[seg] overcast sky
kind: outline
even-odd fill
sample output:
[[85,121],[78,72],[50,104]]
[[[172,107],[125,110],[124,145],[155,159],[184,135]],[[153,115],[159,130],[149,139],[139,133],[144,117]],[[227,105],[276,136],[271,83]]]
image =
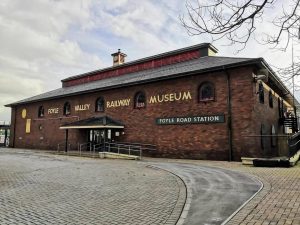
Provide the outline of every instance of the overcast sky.
[[[186,13],[183,0],[99,0],[0,0],[0,121],[10,121],[10,108],[3,107],[3,105],[61,87],[61,79],[74,75],[110,66],[112,65],[111,53],[116,52],[118,48],[128,55],[126,62],[140,58],[208,41],[205,37],[189,36],[180,23],[179,16]],[[291,63],[291,53],[274,51],[253,41],[251,41],[245,50],[234,56],[236,46],[224,46],[222,42],[213,43],[219,50],[218,56],[255,57],[264,57],[271,65],[284,66]],[[261,30],[270,28],[262,25]],[[295,55],[300,55],[296,50]]]

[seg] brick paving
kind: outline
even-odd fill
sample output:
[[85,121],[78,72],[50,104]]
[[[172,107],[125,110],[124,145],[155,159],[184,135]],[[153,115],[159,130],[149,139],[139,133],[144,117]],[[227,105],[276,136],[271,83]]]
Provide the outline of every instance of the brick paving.
[[236,162],[199,161],[193,160],[165,160],[155,159],[155,161],[174,162],[186,163],[207,166],[219,167],[242,172],[257,177],[264,185],[263,189],[232,218],[227,224],[230,225],[238,225],[236,224],[245,225],[300,225],[300,161],[295,167],[289,168],[266,168],[249,166],[245,166],[240,163]]
[[16,150],[11,150],[0,149],[0,225],[17,224],[34,224],[38,225],[55,224],[99,224],[103,225],[124,224],[138,225],[151,224],[175,224],[180,214],[185,201],[185,188],[181,180],[166,171],[150,168],[136,161],[106,160],[100,160],[42,154],[25,151],[21,153]]

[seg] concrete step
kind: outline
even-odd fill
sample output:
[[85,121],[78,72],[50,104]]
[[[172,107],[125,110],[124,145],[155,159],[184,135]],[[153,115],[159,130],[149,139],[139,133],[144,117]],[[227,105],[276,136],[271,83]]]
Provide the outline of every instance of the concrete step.
[[121,154],[109,152],[99,152],[99,157],[102,158],[117,159],[121,159],[136,160],[140,159],[140,157],[138,156],[125,154]]
[[300,149],[294,156],[289,158],[288,157],[284,157],[266,158],[257,158],[243,157],[241,158],[243,166],[244,165],[252,165],[260,167],[266,166],[264,167],[292,167],[296,165],[300,158]]

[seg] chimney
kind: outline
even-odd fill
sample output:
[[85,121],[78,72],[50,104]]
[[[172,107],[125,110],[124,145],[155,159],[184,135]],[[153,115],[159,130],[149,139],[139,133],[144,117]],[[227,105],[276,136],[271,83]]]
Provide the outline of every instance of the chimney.
[[122,64],[125,63],[125,58],[127,55],[121,52],[119,48],[118,50],[119,51],[110,55],[113,57],[113,66],[117,66]]

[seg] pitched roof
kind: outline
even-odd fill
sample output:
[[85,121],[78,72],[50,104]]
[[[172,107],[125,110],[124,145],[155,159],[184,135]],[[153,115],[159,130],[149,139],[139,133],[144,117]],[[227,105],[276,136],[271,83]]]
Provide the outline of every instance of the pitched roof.
[[113,70],[120,68],[127,67],[131,65],[136,65],[140,63],[147,62],[148,62],[155,59],[161,59],[169,56],[173,56],[180,53],[185,53],[192,50],[198,50],[208,48],[214,52],[218,52],[218,51],[214,46],[209,43],[201,43],[195,45],[171,51],[166,52],[152,56],[139,59],[115,66],[105,68],[93,71],[89,71],[89,72],[69,77],[62,80],[62,82],[63,82],[80,78],[90,75],[95,74],[102,72]]
[[198,73],[221,70],[220,69],[237,67],[245,65],[258,64],[263,62],[263,58],[239,58],[225,57],[211,56],[207,56],[196,59],[179,63],[133,73],[129,73],[121,76],[109,78],[105,79],[74,86],[64,87],[48,92],[28,98],[6,105],[7,106],[12,106],[27,103],[40,101],[45,100],[58,98],[68,96],[77,95],[83,93],[92,92],[120,87],[133,85],[143,83],[147,83],[155,81],[168,79]]

